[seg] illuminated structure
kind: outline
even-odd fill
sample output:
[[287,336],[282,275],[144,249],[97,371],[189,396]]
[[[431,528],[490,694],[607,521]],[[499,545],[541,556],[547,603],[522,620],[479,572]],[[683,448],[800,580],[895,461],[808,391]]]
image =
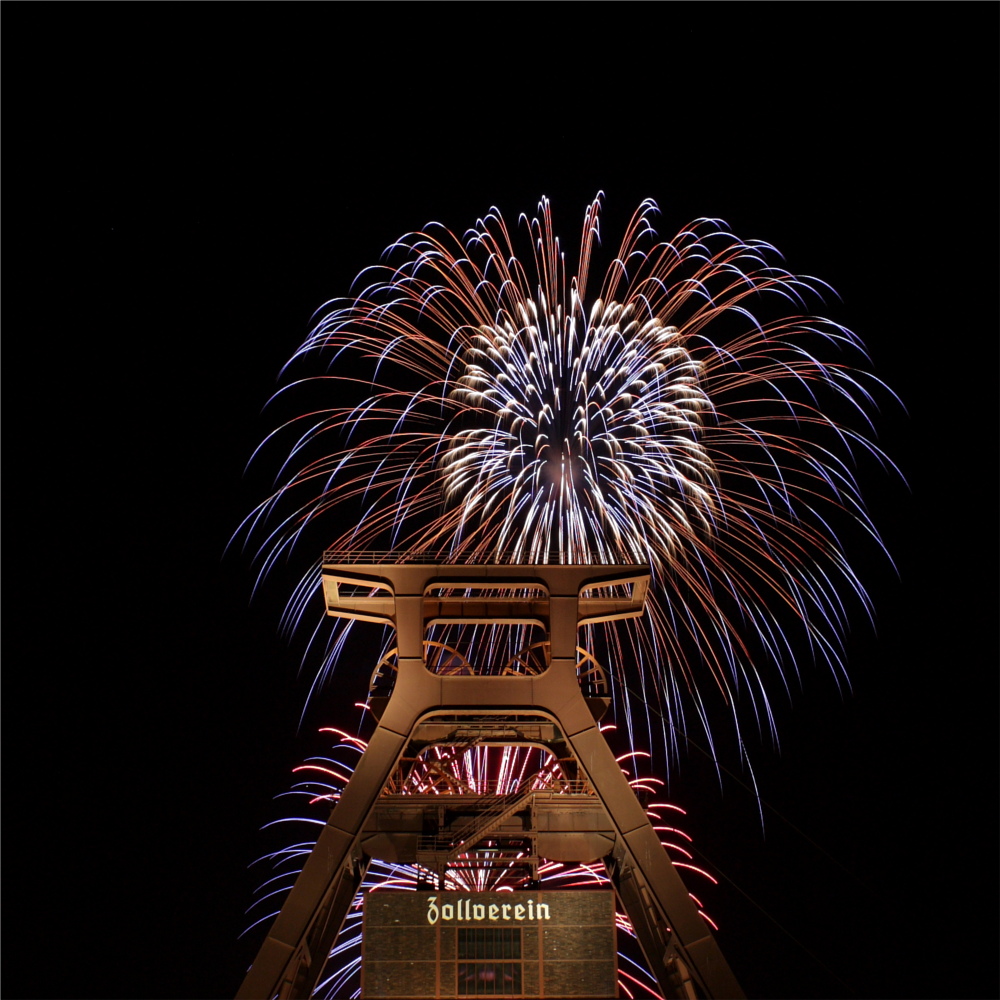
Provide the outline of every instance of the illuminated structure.
[[[328,615],[393,625],[397,639],[395,668],[386,660],[375,671],[371,703],[379,725],[238,993],[238,998],[309,998],[371,858],[419,864],[441,893],[446,871],[462,865],[524,865],[534,877],[539,859],[588,862],[603,859],[615,890],[631,921],[649,967],[665,996],[740,997],[739,987],[598,727],[610,697],[601,667],[577,649],[579,626],[642,616],[651,575],[644,565],[444,565],[425,554],[327,552],[323,559],[323,586]],[[399,763],[414,760],[429,746],[465,748],[473,744],[541,747],[559,761],[558,774],[532,775],[513,795],[396,795]],[[543,638],[501,667],[466,660],[461,654],[427,638],[430,629],[449,626],[534,627]],[[379,995],[455,996],[437,977],[433,993],[415,994],[411,978],[393,994],[391,982]],[[520,981],[502,996],[540,995]],[[511,907],[528,903],[502,896]]]

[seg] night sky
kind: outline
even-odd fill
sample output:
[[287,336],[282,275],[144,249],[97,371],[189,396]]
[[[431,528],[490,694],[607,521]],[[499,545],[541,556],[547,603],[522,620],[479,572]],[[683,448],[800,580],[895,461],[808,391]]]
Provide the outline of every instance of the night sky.
[[324,723],[354,724],[372,664],[347,665],[299,733],[306,679],[296,677],[301,650],[276,635],[285,578],[251,605],[252,566],[225,543],[268,488],[267,467],[244,475],[246,460],[273,424],[262,408],[318,306],[341,294],[393,239],[434,219],[461,231],[496,204],[510,220],[550,196],[558,228],[574,246],[586,204],[603,189],[605,244],[616,244],[633,209],[647,196],[659,202],[663,237],[699,215],[724,218],[740,236],[773,242],[791,270],[819,276],[841,294],[826,310],[866,341],[874,370],[901,398],[878,417],[879,440],[907,481],[863,469],[865,495],[899,573],[869,544],[850,553],[878,613],[874,632],[860,613],[846,644],[852,691],[802,660],[802,688],[774,698],[782,747],[750,745],[765,821],[734,757],[721,781],[695,747],[671,776],[670,797],[688,811],[686,829],[721,884],[706,894],[724,953],[750,997],[996,997],[996,912],[995,375],[996,311],[996,4],[571,5],[118,5],[8,5],[6,309],[11,441],[26,499],[9,548],[19,572],[9,574],[7,688],[5,997],[222,998],[233,996],[260,938],[237,940],[258,877],[246,867],[269,843],[258,828],[284,813],[274,801]]

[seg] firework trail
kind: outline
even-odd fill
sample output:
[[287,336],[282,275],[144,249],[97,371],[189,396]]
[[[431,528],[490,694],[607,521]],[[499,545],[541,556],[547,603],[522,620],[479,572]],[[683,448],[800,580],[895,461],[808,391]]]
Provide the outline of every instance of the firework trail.
[[[528,787],[541,790],[557,788],[565,779],[554,756],[538,749],[482,746],[456,748],[431,746],[418,757],[402,763],[392,790],[394,795],[508,795]],[[416,865],[372,861],[312,995],[320,999],[360,995],[361,948],[363,901],[366,893],[417,889],[435,876]],[[329,756],[312,757],[295,770],[300,780],[285,795],[305,805],[312,814],[296,814],[268,826],[291,824],[307,830],[321,828],[352,774],[354,763],[366,749],[366,741],[330,726],[319,731],[337,737]],[[683,868],[713,884],[717,880],[693,862],[689,836],[673,824],[680,807],[658,800],[664,782],[654,777],[636,775],[636,765],[649,754],[633,750],[618,758],[634,791],[649,800],[646,811],[674,865]],[[265,855],[255,863],[271,869],[247,912],[254,918],[248,931],[275,918],[289,889],[315,846],[315,838],[305,833],[304,838]],[[528,877],[517,859],[503,861],[485,846],[458,857],[456,867],[447,871],[445,889],[463,891],[510,891],[525,887]],[[572,864],[548,861],[538,866],[538,877],[547,889],[610,886],[603,862]],[[637,949],[620,938],[620,988],[623,996],[663,1000]],[[618,929],[631,940],[635,936],[629,917],[619,908],[615,916]],[[493,865],[461,868],[461,862],[473,857],[494,861]],[[701,916],[718,930],[697,897],[689,892]]]
[[[719,220],[699,219],[662,243],[651,225],[658,208],[648,200],[633,215],[617,253],[598,276],[600,195],[587,209],[573,275],[554,229],[548,200],[511,230],[495,208],[461,238],[435,223],[394,243],[380,264],[361,273],[356,297],[326,304],[314,329],[287,365],[277,404],[302,398],[307,405],[266,438],[257,455],[283,450],[275,491],[240,528],[254,544],[262,578],[316,525],[337,525],[336,549],[436,553],[441,562],[647,562],[654,584],[643,620],[590,629],[583,643],[614,669],[619,717],[629,727],[642,716],[675,753],[693,715],[710,742],[719,710],[733,723],[741,756],[744,725],[775,736],[769,692],[797,684],[796,650],[802,649],[844,680],[841,640],[853,610],[870,611],[868,597],[847,560],[834,527],[855,524],[880,544],[862,502],[853,468],[865,454],[888,464],[869,437],[876,395],[892,396],[877,380],[847,363],[864,357],[858,338],[839,324],[809,314],[827,286],[785,270],[773,246],[739,239]],[[319,588],[318,564],[303,576],[287,605],[284,627],[297,631],[311,613]],[[344,647],[347,626],[315,627],[312,643],[327,643],[313,689],[326,681]]]

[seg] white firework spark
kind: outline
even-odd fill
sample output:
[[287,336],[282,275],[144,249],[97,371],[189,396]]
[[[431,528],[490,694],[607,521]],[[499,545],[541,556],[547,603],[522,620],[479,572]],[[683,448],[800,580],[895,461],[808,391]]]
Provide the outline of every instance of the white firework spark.
[[[852,606],[870,613],[869,600],[840,546],[834,526],[850,518],[878,543],[852,468],[862,454],[888,464],[870,438],[873,395],[888,390],[842,359],[863,355],[858,338],[833,321],[811,316],[806,301],[820,302],[826,285],[788,272],[769,244],[739,240],[719,220],[699,219],[668,241],[656,241],[653,201],[641,204],[595,292],[590,272],[598,251],[600,196],[587,208],[574,276],[569,273],[546,199],[535,219],[520,218],[525,254],[495,208],[461,238],[435,223],[392,244],[383,265],[362,272],[360,295],[330,304],[285,371],[306,371],[278,394],[328,390],[334,401],[285,422],[261,447],[287,442],[277,488],[243,525],[266,574],[314,523],[334,525],[333,548],[434,553],[443,561],[588,563],[638,561],[649,563],[655,579],[645,620],[591,631],[586,638],[612,665],[629,727],[634,701],[675,750],[692,708],[711,741],[711,692],[717,692],[739,735],[745,712],[763,732],[775,732],[768,687],[786,688],[802,644],[842,680],[841,642]],[[318,589],[317,566],[296,587],[284,619],[287,628],[299,628]],[[327,677],[344,643],[343,630],[331,638],[316,683]]]

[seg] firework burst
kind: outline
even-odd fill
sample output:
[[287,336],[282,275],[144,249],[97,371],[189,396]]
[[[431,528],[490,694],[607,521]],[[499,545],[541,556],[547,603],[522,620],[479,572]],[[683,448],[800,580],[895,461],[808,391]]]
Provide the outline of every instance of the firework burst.
[[[870,604],[836,537],[834,525],[854,522],[879,543],[863,505],[853,468],[862,454],[886,461],[870,438],[874,397],[885,387],[847,362],[863,355],[858,339],[841,325],[809,314],[827,286],[787,271],[769,244],[740,240],[719,220],[701,219],[660,243],[652,226],[657,207],[648,200],[634,214],[618,251],[596,281],[592,273],[599,250],[599,197],[587,208],[574,274],[570,273],[546,200],[512,232],[495,208],[461,238],[435,223],[392,244],[382,264],[361,273],[357,297],[330,303],[284,371],[290,380],[278,397],[319,390],[336,398],[282,424],[258,450],[286,449],[275,491],[242,528],[256,542],[262,575],[287,556],[312,524],[336,525],[335,549],[433,553],[442,561],[544,563],[647,562],[655,579],[645,619],[587,635],[616,671],[618,702],[640,701],[652,729],[662,727],[668,747],[676,748],[692,710],[711,741],[712,701],[724,705],[739,734],[743,719],[774,733],[768,688],[788,686],[804,636],[813,657],[842,679],[841,641],[851,609]],[[318,566],[304,576],[288,604],[285,627],[299,628],[318,590]],[[334,630],[317,680],[332,671],[346,633]],[[626,676],[620,665],[637,662],[641,669]]]

